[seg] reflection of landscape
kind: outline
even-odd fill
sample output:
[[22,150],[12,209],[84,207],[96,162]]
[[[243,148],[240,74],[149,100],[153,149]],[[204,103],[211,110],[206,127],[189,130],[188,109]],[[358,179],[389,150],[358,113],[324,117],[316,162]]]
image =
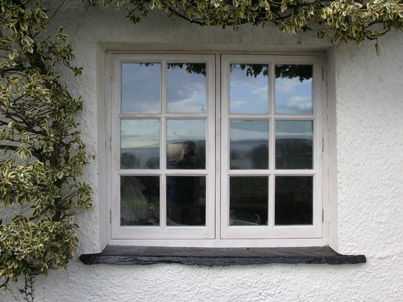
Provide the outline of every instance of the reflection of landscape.
[[121,226],[140,225],[159,225],[159,176],[121,176]]
[[269,126],[267,120],[231,120],[230,125],[230,169],[268,169],[268,148]]
[[302,120],[298,121],[286,120],[276,120],[276,127],[276,169],[313,169],[313,163],[313,121],[311,120]]
[[[312,138],[308,137],[299,138],[276,138],[276,169],[312,169]],[[231,141],[230,162],[230,169],[268,169],[268,149],[267,140],[241,140],[239,141]]]
[[312,137],[305,136],[298,136],[298,138],[292,137],[286,137],[276,138],[276,169],[312,169],[312,152],[313,148],[312,141]]
[[[121,169],[159,169],[159,147],[138,147],[136,148],[121,148]],[[176,140],[167,143],[167,169],[176,169],[180,168],[185,169],[205,169],[205,141],[195,141],[197,155],[193,162],[195,164],[189,168],[184,166],[180,167],[176,166],[181,157],[182,145],[185,140]]]
[[268,140],[238,140],[236,141],[231,141],[230,148],[230,169],[268,169]]
[[143,148],[139,147],[137,148],[121,148],[121,169],[159,169],[159,147],[147,147]]

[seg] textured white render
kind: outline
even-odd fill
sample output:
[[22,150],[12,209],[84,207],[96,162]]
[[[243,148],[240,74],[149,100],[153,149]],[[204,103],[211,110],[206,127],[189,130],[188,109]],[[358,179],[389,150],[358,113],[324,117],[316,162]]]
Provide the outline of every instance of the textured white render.
[[[86,179],[94,186],[95,209],[78,217],[80,244],[77,254],[98,252],[104,247],[106,236],[102,232],[106,223],[104,174],[104,110],[103,106],[104,56],[106,49],[129,50],[143,49],[202,50],[239,50],[294,51],[327,50],[327,66],[329,110],[330,204],[326,213],[330,226],[329,244],[340,253],[366,255],[368,263],[359,265],[286,265],[282,264],[220,267],[203,267],[174,264],[161,264],[148,266],[84,265],[75,257],[67,271],[51,272],[48,278],[38,278],[36,282],[36,301],[56,302],[69,301],[187,301],[403,301],[403,41],[403,33],[392,32],[380,39],[381,57],[377,58],[373,42],[357,49],[354,44],[342,44],[334,47],[316,38],[315,34],[307,33],[293,36],[273,29],[242,26],[236,33],[230,28],[204,28],[178,20],[168,21],[164,15],[154,14],[137,25],[132,25],[125,17],[125,13],[97,7],[85,7],[82,3],[73,1],[64,5],[52,23],[53,27],[63,24],[78,57],[76,64],[84,67],[84,74],[78,78],[63,72],[63,78],[75,96],[82,95],[86,102],[85,111],[80,115],[81,130],[91,158],[85,174]],[[0,294],[0,301],[22,301],[16,285],[12,294]]]

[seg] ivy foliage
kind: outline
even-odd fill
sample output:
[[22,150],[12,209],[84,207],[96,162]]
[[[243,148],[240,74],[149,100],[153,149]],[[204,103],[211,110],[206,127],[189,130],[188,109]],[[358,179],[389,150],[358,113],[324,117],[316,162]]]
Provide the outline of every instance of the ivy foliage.
[[83,168],[87,162],[84,145],[77,130],[75,115],[83,109],[83,100],[72,97],[56,72],[56,68],[67,68],[78,76],[82,69],[71,66],[71,62],[74,58],[71,46],[66,43],[67,37],[61,27],[54,37],[46,37],[46,27],[51,19],[40,1],[26,0],[0,0],[0,205],[4,207],[13,207],[15,212],[26,213],[15,215],[7,221],[0,221],[0,287],[8,288],[9,281],[16,281],[18,277],[29,277],[39,274],[47,274],[50,269],[64,269],[72,257],[77,246],[76,225],[73,218],[77,213],[91,207],[91,187],[80,179]]
[[203,26],[207,25],[232,26],[236,29],[243,24],[250,24],[262,26],[272,23],[283,31],[294,33],[315,29],[318,33],[319,38],[330,38],[331,43],[354,41],[359,47],[366,40],[374,40],[393,29],[403,30],[403,0],[340,0],[334,1],[312,0],[196,0],[190,1],[186,0],[85,0],[94,5],[101,1],[105,5],[120,8],[124,7],[129,10],[128,17],[133,23],[139,22],[141,18],[147,16],[150,10],[157,9],[164,11],[171,16],[178,17]]

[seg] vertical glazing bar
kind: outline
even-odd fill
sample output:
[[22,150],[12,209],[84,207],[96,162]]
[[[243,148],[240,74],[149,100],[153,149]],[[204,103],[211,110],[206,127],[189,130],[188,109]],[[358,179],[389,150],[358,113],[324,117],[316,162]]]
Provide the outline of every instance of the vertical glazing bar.
[[275,63],[270,61],[269,66],[269,109],[270,107],[269,112],[270,116],[274,116],[275,112]]
[[268,224],[270,229],[274,227],[275,209],[275,187],[274,183],[275,179],[274,173],[275,169],[275,118],[274,120],[275,112],[275,64],[273,61],[269,63],[269,87],[270,111],[269,134],[269,173],[270,171],[269,179],[269,205],[268,207],[269,211],[268,218],[269,222]]
[[166,176],[165,174],[161,174],[160,177],[160,227],[163,229],[167,228],[166,227],[166,223],[167,210],[166,203]]
[[272,173],[269,177],[268,186],[269,184],[269,190],[268,195],[269,201],[268,212],[269,210],[268,217],[268,225],[271,230],[274,226],[274,222],[275,214],[274,216],[275,207],[274,203],[275,199],[274,182],[274,176]]
[[167,125],[165,116],[166,112],[166,100],[167,88],[166,84],[167,72],[167,65],[166,60],[163,60],[161,66],[162,64],[161,73],[161,105],[162,115],[160,121],[161,128],[160,154],[160,168],[161,174],[160,197],[160,224],[162,229],[165,229],[166,225],[167,206],[166,195],[167,190],[166,185],[166,167],[167,163],[166,142],[166,129]]

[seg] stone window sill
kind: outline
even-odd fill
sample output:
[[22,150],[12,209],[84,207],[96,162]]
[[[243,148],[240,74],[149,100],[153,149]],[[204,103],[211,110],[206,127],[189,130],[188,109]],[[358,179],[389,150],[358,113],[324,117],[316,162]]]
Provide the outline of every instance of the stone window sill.
[[80,260],[86,265],[99,264],[134,265],[145,265],[161,263],[178,263],[188,265],[219,266],[281,263],[292,264],[329,264],[333,265],[346,264],[355,264],[366,263],[366,257],[363,255],[343,255],[336,252],[328,246],[322,247],[277,248],[205,248],[149,247],[123,246],[107,246],[101,253],[80,255]]

